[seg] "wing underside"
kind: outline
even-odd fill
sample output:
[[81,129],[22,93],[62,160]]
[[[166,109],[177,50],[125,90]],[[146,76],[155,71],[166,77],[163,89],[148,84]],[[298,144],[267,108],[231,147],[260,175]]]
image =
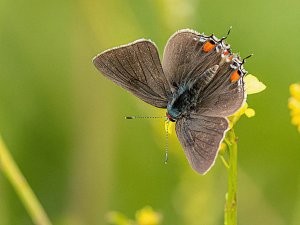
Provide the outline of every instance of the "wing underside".
[[142,39],[129,44],[108,50],[96,56],[93,61],[99,71],[118,85],[126,89],[144,101],[154,106],[161,108],[166,108],[167,102],[167,97],[170,92],[169,84],[163,72],[157,49],[153,42]]
[[183,148],[187,158],[190,164],[194,170],[201,174],[204,174],[211,168],[215,161],[218,151],[221,142],[222,142],[225,133],[228,128],[228,122],[226,118],[201,116],[192,115],[190,118],[183,118],[178,121],[176,125],[176,132],[179,140]]

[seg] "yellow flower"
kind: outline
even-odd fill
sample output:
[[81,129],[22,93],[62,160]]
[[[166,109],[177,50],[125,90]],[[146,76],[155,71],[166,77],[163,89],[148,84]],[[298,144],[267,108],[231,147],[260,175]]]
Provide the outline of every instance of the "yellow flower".
[[291,84],[290,87],[290,92],[291,96],[288,101],[288,107],[290,108],[291,112],[291,113],[292,121],[291,119],[292,124],[296,126],[299,132],[300,132],[300,84]]
[[107,214],[107,221],[112,224],[117,225],[159,225],[162,219],[162,215],[154,211],[153,210],[150,206],[147,206],[136,212],[136,219],[135,221],[127,218],[125,215],[119,212],[112,211]]
[[290,87],[290,92],[293,97],[300,102],[300,84],[291,84]]
[[247,108],[245,111],[245,115],[249,118],[253,117],[254,115],[255,117],[255,110],[251,108]]
[[112,211],[107,214],[107,222],[111,223],[109,224],[120,225],[132,225],[132,221],[126,217],[126,216],[119,212]]
[[172,134],[172,130],[174,129],[173,126],[174,128],[174,123],[168,120],[166,120],[165,123],[165,131],[169,133],[167,134]]
[[266,86],[261,82],[253,75],[251,74],[249,74],[245,76],[244,80],[245,84],[245,88],[246,92],[248,95],[258,93],[266,89]]
[[223,141],[220,145],[219,149],[219,153],[220,155],[224,155],[227,149],[227,146]]
[[249,108],[247,102],[245,102],[241,108],[235,113],[232,115],[228,117],[229,121],[229,127],[232,128],[235,123],[239,120],[241,116],[245,114],[248,118],[250,118],[254,116],[255,116],[255,110],[251,108]]
[[[266,89],[266,86],[255,77],[254,75],[249,74],[244,78],[245,86],[245,90],[247,95],[261,92]],[[237,112],[232,115],[228,117],[229,121],[229,127],[232,128],[234,124],[238,121],[240,117],[244,114],[249,118],[255,116],[255,110],[249,107],[248,106],[247,102],[245,102],[242,106]]]
[[137,210],[136,216],[136,220],[138,224],[139,225],[156,225],[160,224],[162,217],[161,219],[161,214],[158,213],[154,211],[153,210],[151,207],[147,206],[142,209],[138,211]]

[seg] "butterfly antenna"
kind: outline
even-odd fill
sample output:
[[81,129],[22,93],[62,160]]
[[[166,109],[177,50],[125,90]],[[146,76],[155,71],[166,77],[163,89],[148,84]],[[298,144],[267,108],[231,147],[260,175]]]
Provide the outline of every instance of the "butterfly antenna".
[[168,162],[168,140],[169,126],[170,121],[171,120],[167,119],[166,124],[166,139],[165,154],[165,164],[169,163]]
[[125,119],[151,119],[162,118],[166,118],[166,116],[126,116]]
[[168,136],[169,126],[170,120],[165,116],[126,116],[125,119],[150,119],[163,118],[167,118],[166,123],[166,138],[165,155],[165,164],[167,164],[168,160]]
[[225,37],[221,38],[221,41],[227,39],[232,29],[232,27],[231,25]]
[[248,56],[244,58],[243,57],[242,64],[243,64],[247,61],[245,60],[253,56],[254,54],[253,53]]

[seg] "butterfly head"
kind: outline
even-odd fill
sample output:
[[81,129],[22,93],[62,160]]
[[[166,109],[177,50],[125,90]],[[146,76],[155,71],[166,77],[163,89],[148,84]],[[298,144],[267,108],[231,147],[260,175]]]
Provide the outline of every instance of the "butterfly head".
[[168,110],[166,113],[166,115],[167,119],[172,122],[176,122],[177,118],[176,120],[176,115],[172,114],[174,115],[170,115],[173,113],[170,114]]

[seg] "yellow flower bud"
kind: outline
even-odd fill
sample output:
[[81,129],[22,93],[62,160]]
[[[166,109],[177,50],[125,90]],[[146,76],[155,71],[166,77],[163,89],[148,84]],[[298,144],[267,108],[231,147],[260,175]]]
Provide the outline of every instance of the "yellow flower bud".
[[139,225],[156,225],[160,224],[161,220],[161,215],[153,210],[151,207],[147,206],[137,212],[136,215],[136,220],[138,224]]
[[251,108],[247,108],[245,111],[245,115],[249,118],[253,117],[254,115],[255,117],[255,110]]
[[223,142],[222,142],[219,148],[219,153],[220,155],[224,155],[227,148],[227,145]]

